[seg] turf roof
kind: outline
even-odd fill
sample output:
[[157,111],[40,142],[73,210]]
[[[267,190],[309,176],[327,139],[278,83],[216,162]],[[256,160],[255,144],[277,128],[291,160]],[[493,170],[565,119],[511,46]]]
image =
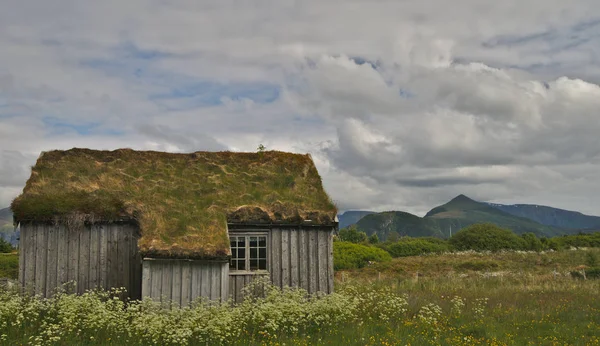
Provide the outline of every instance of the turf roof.
[[322,187],[321,179],[310,156],[274,151],[255,153],[223,152],[198,152],[187,154],[121,149],[113,151],[101,151],[85,149],[66,150],[45,152],[40,156],[22,193],[11,205],[16,222],[64,222],[73,227],[87,223],[114,221],[133,221],[140,225],[141,237],[138,244],[142,254],[165,257],[218,258],[230,255],[226,223],[292,223],[333,224],[337,210]]

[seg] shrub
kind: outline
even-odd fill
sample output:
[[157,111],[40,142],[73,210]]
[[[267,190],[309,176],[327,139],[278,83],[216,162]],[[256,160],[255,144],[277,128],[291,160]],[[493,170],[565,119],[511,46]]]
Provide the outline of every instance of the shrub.
[[591,267],[595,267],[599,265],[600,260],[597,252],[587,252],[585,258],[586,256],[586,265],[590,266]]
[[0,253],[9,253],[13,251],[13,249],[12,245],[1,237],[0,238]]
[[0,278],[17,279],[18,275],[18,266],[19,262],[18,258],[18,254],[0,254]]
[[538,252],[544,250],[544,245],[540,239],[533,233],[525,233],[521,236],[525,242],[525,250],[536,251]]
[[[600,267],[592,267],[594,268],[589,268],[585,269],[585,278],[588,279],[600,279]],[[579,279],[583,279],[584,277],[583,272],[578,270],[574,271],[569,272],[573,278]]]
[[586,234],[568,235],[560,237],[556,237],[549,240],[553,241],[556,245],[555,246],[559,248],[568,248],[573,247],[577,248],[584,247],[600,247],[600,232],[596,232],[594,233]]
[[367,236],[365,232],[361,232],[357,229],[356,225],[352,225],[339,231],[339,240],[342,241],[355,243],[359,243],[366,242],[367,240]]
[[429,253],[439,253],[451,250],[450,249],[448,243],[443,240],[435,238],[417,238],[405,237],[396,242],[387,242],[380,245],[380,247],[390,253],[393,258],[400,257],[414,256]]
[[526,244],[525,240],[509,230],[501,228],[493,224],[485,223],[487,224],[475,224],[462,229],[450,238],[449,242],[457,250],[493,251],[506,250],[522,250],[526,249]]
[[341,242],[334,242],[334,270],[349,269],[357,269],[366,266],[369,261],[379,262],[390,261],[391,257],[389,253],[382,249],[371,246],[339,241]]
[[595,268],[590,268],[586,270],[586,276],[589,280],[589,278],[600,279],[600,267],[593,267]]
[[557,242],[557,238],[541,238],[540,240],[542,244],[545,249],[550,249],[556,251],[563,250],[564,246],[558,241]]
[[379,243],[379,239],[377,234],[376,233],[372,234],[368,239],[368,242],[371,244],[375,244]]

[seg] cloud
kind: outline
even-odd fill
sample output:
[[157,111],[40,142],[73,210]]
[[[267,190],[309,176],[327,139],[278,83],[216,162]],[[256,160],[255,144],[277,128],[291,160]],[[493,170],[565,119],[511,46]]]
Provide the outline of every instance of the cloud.
[[29,171],[27,163],[31,162],[31,157],[26,156],[17,151],[0,150],[0,188],[8,188],[15,189],[23,185],[28,175]]
[[82,2],[54,1],[50,4],[5,0],[0,16],[0,144],[0,207],[17,194],[40,151],[84,146],[107,150],[120,147],[176,151],[209,150],[255,150],[259,142],[272,149],[311,152],[324,179],[325,186],[341,208],[401,209],[419,213],[460,193],[485,200],[527,201],[600,214],[594,173],[600,169],[599,119],[600,81],[600,23],[597,1],[581,0],[569,3],[556,0],[509,1],[485,3],[475,0],[459,0],[449,4],[438,0],[411,2],[351,1],[263,1],[242,3],[227,0],[212,4],[191,1],[169,2],[127,1]]
[[156,149],[164,151],[173,151],[192,152],[201,150],[212,151],[220,151],[225,150],[228,148],[213,138],[205,134],[199,133],[186,133],[182,131],[176,131],[164,125],[154,125],[144,124],[139,127],[139,132],[147,136],[154,141],[158,140],[159,141],[163,140],[166,144],[161,146],[159,145]]

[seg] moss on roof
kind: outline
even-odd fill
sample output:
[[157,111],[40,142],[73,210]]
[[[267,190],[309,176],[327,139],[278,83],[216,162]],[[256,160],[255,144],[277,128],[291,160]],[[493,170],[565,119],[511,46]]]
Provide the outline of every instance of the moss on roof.
[[274,151],[257,153],[219,152],[198,152],[187,154],[121,149],[113,151],[100,151],[85,149],[73,149],[65,151],[42,152],[21,195],[14,200],[11,206],[16,222],[65,222],[70,225],[98,222],[130,220],[139,224],[141,232],[139,247],[143,254],[169,257],[216,258],[230,255],[226,223],[300,223],[333,224],[336,213],[336,208],[322,187],[321,179],[310,156]]

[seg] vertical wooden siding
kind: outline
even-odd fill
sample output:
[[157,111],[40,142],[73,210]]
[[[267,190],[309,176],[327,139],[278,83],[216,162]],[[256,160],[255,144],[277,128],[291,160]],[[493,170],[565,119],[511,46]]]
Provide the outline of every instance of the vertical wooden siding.
[[271,261],[273,265],[269,270],[274,284],[280,287],[300,287],[312,294],[317,292],[332,293],[333,289],[333,228],[272,228],[271,233]]
[[[238,303],[242,302],[244,298],[242,289],[256,279],[261,278],[267,274],[263,274],[249,273],[248,272],[242,273],[238,273],[232,274],[230,271],[229,278],[229,293],[228,298],[232,300],[233,302]],[[259,291],[256,291],[252,294],[259,295],[264,295],[264,287],[257,287]]]
[[19,272],[19,280],[21,285],[27,292],[49,297],[53,295],[57,289],[70,282],[76,283],[71,292],[82,293],[89,289],[100,288],[109,289],[115,287],[124,287],[130,297],[136,299],[140,297],[139,275],[134,274],[141,271],[141,264],[137,247],[137,230],[135,226],[120,224],[110,224],[87,226],[80,230],[70,230],[64,225],[32,224],[21,224],[19,260],[22,267]]
[[225,262],[219,262],[195,260],[157,259],[143,259],[142,274],[142,296],[166,303],[172,302],[178,306],[187,306],[193,301],[202,296],[214,301],[227,299],[229,291],[228,282],[229,264]]
[[[273,284],[282,288],[287,286],[292,287],[300,287],[312,294],[319,292],[332,293],[334,289],[333,284],[334,273],[333,266],[333,228],[303,228],[282,227],[271,229],[269,234],[268,265],[268,270]],[[229,295],[235,302],[239,302],[243,299],[242,292],[243,287],[251,282],[257,275],[253,273],[233,273],[229,274]],[[245,230],[235,230],[236,233],[243,233]]]

